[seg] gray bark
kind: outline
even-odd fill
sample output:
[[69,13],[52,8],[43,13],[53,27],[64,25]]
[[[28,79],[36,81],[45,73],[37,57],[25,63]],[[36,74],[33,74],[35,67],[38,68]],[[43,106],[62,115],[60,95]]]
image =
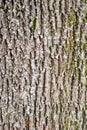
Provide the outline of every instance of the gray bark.
[[87,130],[87,0],[24,0],[1,0],[0,3],[0,130]]

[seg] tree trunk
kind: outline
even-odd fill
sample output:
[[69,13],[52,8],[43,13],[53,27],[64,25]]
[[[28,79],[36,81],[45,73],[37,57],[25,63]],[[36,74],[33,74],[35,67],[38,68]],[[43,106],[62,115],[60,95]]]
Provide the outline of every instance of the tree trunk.
[[0,130],[87,130],[87,0],[1,0],[0,3]]

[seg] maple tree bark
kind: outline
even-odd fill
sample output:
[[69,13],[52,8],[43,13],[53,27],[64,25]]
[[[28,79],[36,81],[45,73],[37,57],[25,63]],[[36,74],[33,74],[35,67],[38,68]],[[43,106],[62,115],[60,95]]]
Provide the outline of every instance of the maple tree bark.
[[0,130],[31,130],[33,129],[38,130],[87,130],[87,0],[7,0],[1,0],[0,3]]

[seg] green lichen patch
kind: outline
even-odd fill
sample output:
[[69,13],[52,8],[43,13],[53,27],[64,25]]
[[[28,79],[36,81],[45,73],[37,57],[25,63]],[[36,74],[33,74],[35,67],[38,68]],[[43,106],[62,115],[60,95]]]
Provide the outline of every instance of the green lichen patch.
[[4,23],[7,28],[8,28],[8,18],[7,13],[7,9],[5,9],[3,15]]
[[82,49],[85,54],[87,51],[87,36],[85,36],[83,41],[82,44]]
[[85,108],[87,111],[87,100],[85,103]]
[[31,33],[30,31],[30,37],[34,34],[36,27],[36,14],[34,14],[34,16],[32,18],[30,25],[30,29]]
[[66,130],[68,129],[68,121],[66,119],[64,122],[64,126]]
[[74,24],[76,23],[76,15],[75,11],[72,10],[68,15],[67,18],[66,23],[67,21],[67,26],[70,27]]
[[28,130],[29,126],[29,115],[27,113],[24,117],[26,130]]
[[85,67],[85,87],[87,90],[87,60],[86,58],[84,62],[86,63],[84,63]]
[[87,23],[87,8],[85,8],[83,12],[83,22],[84,24]]

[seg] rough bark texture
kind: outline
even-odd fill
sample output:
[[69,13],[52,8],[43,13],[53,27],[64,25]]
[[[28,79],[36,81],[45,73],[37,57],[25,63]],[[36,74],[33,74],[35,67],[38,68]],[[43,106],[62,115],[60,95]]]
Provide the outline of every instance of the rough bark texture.
[[87,130],[87,0],[0,0],[0,130]]

